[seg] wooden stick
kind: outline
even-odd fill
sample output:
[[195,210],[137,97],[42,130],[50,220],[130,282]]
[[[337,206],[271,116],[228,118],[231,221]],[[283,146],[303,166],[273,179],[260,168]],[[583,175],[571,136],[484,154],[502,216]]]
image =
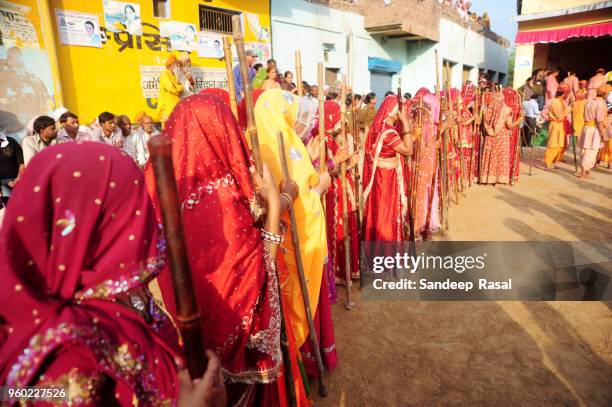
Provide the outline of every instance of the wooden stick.
[[[408,221],[407,225],[404,218],[402,220],[404,227],[404,238],[408,237],[410,242],[409,249],[409,254],[416,256],[416,243],[414,230],[415,226],[414,222],[413,209],[411,204],[413,191],[406,191],[406,196],[408,204],[407,213],[408,211]],[[403,107],[403,103],[401,87],[398,87],[397,91],[398,111],[398,115],[401,115]],[[401,164],[404,172],[409,168],[409,156],[402,156],[402,160]],[[400,136],[403,141],[403,130],[401,119],[399,119],[398,123],[400,130]],[[409,183],[405,183],[405,185],[410,185]],[[406,173],[404,177],[408,177]]]
[[462,102],[460,103],[461,95],[457,99],[456,104],[457,126],[456,147],[459,154],[460,170],[461,189],[461,193],[465,196],[467,196],[467,183],[465,179],[465,174],[466,166],[464,161],[462,141],[462,130]]
[[231,49],[230,43],[228,37],[223,37],[223,41],[224,53],[226,68],[228,80],[228,89],[230,101],[230,107],[232,112],[237,119],[238,117],[236,96],[234,79],[233,70],[233,65]]
[[[515,155],[513,165],[511,169],[510,178],[510,185],[514,185],[514,179],[517,174],[514,173],[519,165],[520,161],[519,151],[520,151],[521,142],[520,127],[518,130],[516,145],[515,148]],[[523,103],[522,102],[522,98],[518,92],[514,91],[517,97],[519,98],[520,108],[517,113],[518,114],[512,116],[513,120],[517,119],[521,112]]]
[[[288,209],[290,218],[292,239],[296,263],[300,280],[300,287],[306,313],[309,330],[309,338],[313,349],[315,353],[315,357],[317,366],[319,385],[319,396],[326,397],[327,393],[327,389],[324,383],[324,369],[318,340],[314,325],[312,312],[308,293],[308,289],[301,255],[297,225],[294,208],[291,204]],[[283,132],[278,132],[278,145],[282,171],[285,183],[290,182],[290,176],[287,163]],[[326,284],[323,280],[321,284]]]
[[155,176],[157,192],[167,244],[177,312],[176,321],[185,348],[185,360],[192,380],[199,379],[203,377],[207,364],[207,360],[204,350],[199,309],[194,290],[178,201],[178,195],[172,161],[172,141],[166,136],[161,135],[151,138],[148,144]]
[[296,52],[295,50],[295,58],[296,74],[297,88],[298,96],[303,96],[302,72],[301,53],[301,51],[297,50]]
[[[455,130],[456,122],[453,122],[453,126],[449,129],[447,129],[446,137],[447,143],[445,143],[447,161],[447,177],[452,183],[452,190],[454,191],[455,199],[455,203],[459,205],[459,191],[455,168],[456,156],[454,160],[451,159],[448,151],[451,143],[456,155]],[[452,117],[453,106],[450,83],[450,66],[448,61],[446,61],[446,69],[447,73],[445,82],[444,82],[446,105],[447,117],[450,118]],[[450,172],[448,169],[450,163]]]
[[261,157],[256,125],[255,124],[254,115],[252,89],[252,85],[249,76],[244,45],[244,38],[239,15],[233,15],[232,20],[234,41],[238,55],[241,74],[243,82],[245,98],[247,122],[247,126],[246,133],[250,140],[250,142],[256,169],[260,175],[263,173]]
[[439,159],[440,157],[440,172],[441,176],[440,183],[440,207],[441,217],[440,215],[441,231],[442,235],[445,235],[446,231],[446,217],[447,215],[446,210],[447,206],[446,195],[446,175],[445,171],[446,163],[445,147],[446,143],[446,139],[441,131],[443,115],[443,111],[440,94],[440,87],[438,50],[436,48],[435,53],[436,75],[436,95],[440,108],[438,124],[438,139],[441,140]]
[[324,85],[324,68],[323,63],[318,63],[318,84],[319,122],[319,172],[323,172],[327,171],[327,154],[326,141],[325,124],[324,91],[323,93]]
[[[412,218],[412,227],[415,231],[413,233],[416,239],[416,228],[418,224],[418,214],[416,210],[417,204],[417,195],[418,181],[420,166],[420,153],[421,139],[418,139],[414,144],[414,155],[412,160],[412,165],[411,190],[411,210],[413,214]],[[423,109],[423,99],[421,96],[417,109],[417,123],[416,130],[420,129],[423,133],[423,117],[422,115]],[[422,132],[420,138],[424,137]],[[415,241],[415,251],[416,249],[416,240]]]
[[[356,304],[352,301],[351,289],[352,289],[351,263],[350,242],[348,219],[348,185],[346,177],[347,166],[346,161],[341,163],[340,175],[341,181],[343,208],[343,225],[344,241],[345,263],[346,302],[344,307],[349,310],[353,308]],[[341,129],[340,148],[348,147],[345,122],[346,124],[346,75],[342,80],[341,91]]]
[[473,178],[475,154],[475,145],[476,135],[479,130],[476,117],[479,115],[480,101],[480,91],[478,87],[475,93],[475,101],[473,110],[472,115],[473,120],[472,129],[472,138],[471,143],[472,145],[470,153],[469,171],[468,178],[469,183],[469,187],[471,187],[473,182]]

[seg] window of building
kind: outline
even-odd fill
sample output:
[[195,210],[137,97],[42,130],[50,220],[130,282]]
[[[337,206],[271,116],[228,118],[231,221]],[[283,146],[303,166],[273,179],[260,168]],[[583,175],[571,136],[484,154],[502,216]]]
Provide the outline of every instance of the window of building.
[[241,13],[237,11],[219,8],[200,5],[199,7],[200,25],[200,29],[204,31],[211,31],[226,34],[232,34],[232,17],[235,15],[240,15]]
[[338,81],[338,77],[339,69],[331,68],[326,68],[325,71],[325,85],[332,87],[336,85]]
[[171,11],[170,4],[170,0],[153,0],[153,6],[154,16],[160,18],[170,18],[171,16],[170,9]]
[[470,80],[471,73],[474,68],[470,66],[466,65],[463,65],[462,76],[462,84],[465,84],[466,82],[466,81]]
[[504,73],[499,72],[498,75],[498,80],[497,80],[500,84],[504,84],[505,82],[506,74]]

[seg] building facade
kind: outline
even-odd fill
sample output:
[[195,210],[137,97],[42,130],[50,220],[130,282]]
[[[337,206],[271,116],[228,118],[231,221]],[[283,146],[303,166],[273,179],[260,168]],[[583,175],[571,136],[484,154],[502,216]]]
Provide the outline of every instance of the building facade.
[[10,133],[22,131],[25,125],[33,116],[47,113],[55,108],[63,105],[80,116],[82,122],[90,122],[104,110],[133,117],[138,111],[145,111],[155,117],[158,77],[168,56],[173,53],[186,52],[190,54],[197,88],[228,86],[222,48],[222,37],[231,33],[231,18],[233,14],[241,14],[247,48],[254,49],[264,60],[271,56],[269,1],[215,0],[203,2],[176,0],[129,0],[123,1],[101,0],[0,0],[0,70],[0,130]]
[[[357,93],[374,92],[381,95],[400,86],[405,91],[414,93],[423,86],[433,89],[436,83],[435,51],[438,50],[440,69],[448,62],[449,72],[442,68],[439,75],[449,77],[451,86],[459,87],[467,79],[476,82],[479,72],[487,72],[492,80],[505,83],[507,74],[508,52],[509,42],[485,29],[481,24],[459,18],[453,11],[439,4],[439,0],[399,0],[390,2],[386,7],[382,1],[364,0],[353,2],[338,0],[271,0],[271,12],[273,55],[282,69],[293,71],[295,65],[294,50],[301,49],[303,79],[310,83],[316,83],[317,62],[324,62],[326,71],[326,84],[332,86],[343,75],[347,75],[347,81]],[[352,43],[352,52],[348,51]]]
[[599,68],[611,70],[612,60],[609,53],[612,48],[612,1],[564,0],[523,0],[517,2],[517,13],[518,31],[516,39],[515,76],[514,87],[518,88],[529,78],[536,69],[548,70],[560,67],[566,70],[576,70],[580,78],[587,79]]

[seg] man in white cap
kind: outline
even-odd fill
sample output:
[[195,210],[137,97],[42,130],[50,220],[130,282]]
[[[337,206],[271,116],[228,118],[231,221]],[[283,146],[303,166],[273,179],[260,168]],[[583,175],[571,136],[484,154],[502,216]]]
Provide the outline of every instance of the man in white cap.
[[[233,71],[235,86],[236,95],[236,99],[239,104],[244,97],[244,86],[240,70],[240,65],[239,63],[234,66]],[[252,50],[248,50],[245,52],[248,68],[249,82],[251,82],[255,76],[256,72],[253,66],[257,58],[257,54]]]

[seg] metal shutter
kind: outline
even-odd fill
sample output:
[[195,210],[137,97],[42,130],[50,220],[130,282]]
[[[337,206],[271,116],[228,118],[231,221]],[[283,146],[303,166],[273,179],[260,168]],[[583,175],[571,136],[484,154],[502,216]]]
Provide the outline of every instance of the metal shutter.
[[370,85],[371,91],[377,95],[377,108],[379,108],[384,99],[385,93],[391,90],[392,86],[392,74],[372,71],[370,73]]

